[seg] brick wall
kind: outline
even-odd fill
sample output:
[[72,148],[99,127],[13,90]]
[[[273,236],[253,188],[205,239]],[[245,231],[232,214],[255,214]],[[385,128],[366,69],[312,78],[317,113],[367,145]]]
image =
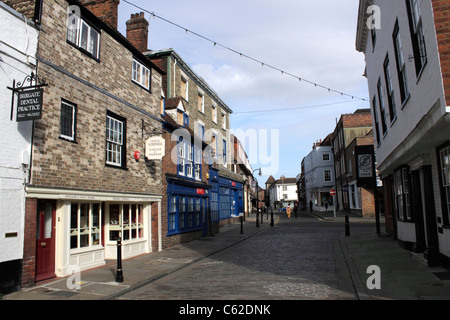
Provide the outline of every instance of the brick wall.
[[82,4],[86,7],[93,13],[114,29],[118,29],[118,7],[121,0],[82,0]]
[[[47,79],[49,86],[45,88],[42,120],[35,121],[35,133],[33,149],[33,163],[31,181],[33,185],[135,193],[161,194],[161,161],[145,161],[143,156],[139,162],[134,159],[134,152],[139,151],[143,154],[146,135],[142,136],[143,128],[147,133],[154,128],[160,131],[161,123],[147,116],[144,112],[159,116],[160,107],[161,75],[153,69],[152,74],[152,91],[145,90],[131,80],[133,54],[105,32],[101,32],[100,61],[94,60],[73,46],[66,42],[66,12],[68,4],[65,0],[44,1],[42,25],[39,48],[40,57],[57,66],[60,70],[41,62],[38,70],[40,77]],[[111,111],[126,119],[126,170],[106,166],[106,111]],[[77,106],[76,133],[77,137],[75,143],[59,139],[61,98],[67,100]],[[84,83],[73,77],[82,79],[89,83]]]
[[148,51],[148,30],[149,22],[145,19],[143,11],[140,13],[132,14],[130,19],[126,23],[127,27],[126,32],[126,37],[139,51],[144,52]]
[[375,205],[374,198],[373,189],[360,188],[361,192],[362,212],[362,216],[364,217],[368,217],[375,216]]
[[22,287],[28,287],[33,286],[35,282],[35,268],[36,262],[35,258],[36,248],[36,235],[37,213],[37,199],[31,198],[26,198],[25,207],[25,213],[24,236],[24,252],[23,256],[22,277]]
[[436,32],[438,46],[439,56],[441,64],[442,73],[444,89],[445,92],[446,106],[450,106],[450,17],[450,0],[433,0],[432,3]]

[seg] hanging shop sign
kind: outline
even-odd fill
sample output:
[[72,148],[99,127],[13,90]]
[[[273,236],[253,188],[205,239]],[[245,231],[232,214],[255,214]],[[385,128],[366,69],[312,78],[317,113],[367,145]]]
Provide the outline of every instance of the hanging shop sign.
[[43,90],[44,89],[33,89],[35,90],[19,91],[18,94],[18,98],[16,118],[17,122],[33,120],[41,119],[42,115]]
[[146,140],[145,157],[149,160],[162,160],[162,159],[165,155],[165,139],[160,136],[153,136]]
[[[17,94],[17,103],[16,120],[17,122],[37,120],[37,119],[41,119],[42,115],[43,95],[43,87],[48,86],[45,79],[40,79],[37,75],[32,72],[30,76],[28,76],[21,82],[17,82],[13,79],[13,87],[6,87],[12,91],[11,114],[10,119],[12,122],[14,110],[15,95]],[[28,82],[29,86],[25,86]]]

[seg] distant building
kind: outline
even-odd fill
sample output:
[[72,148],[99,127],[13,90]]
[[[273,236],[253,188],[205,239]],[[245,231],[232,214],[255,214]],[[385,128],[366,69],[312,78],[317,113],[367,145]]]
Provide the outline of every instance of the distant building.
[[281,175],[280,179],[276,180],[270,175],[266,183],[266,193],[269,198],[269,204],[271,208],[276,209],[285,208],[283,207],[289,206],[293,207],[298,200],[296,178],[287,178]]
[[330,142],[330,135],[324,141],[314,143],[312,151],[304,158],[302,162],[304,169],[303,173],[304,177],[304,196],[303,194],[305,208],[311,211],[311,205],[313,211],[325,211],[334,209],[333,197],[330,195],[330,191],[335,185],[335,180],[334,159],[332,149]]
[[[358,212],[365,216],[371,216],[375,215],[375,211],[373,201],[373,191],[370,204],[368,204],[370,197],[363,201],[362,198],[366,198],[366,191],[370,189],[357,184],[356,173],[356,165],[358,157],[355,151],[355,143],[369,143],[369,149],[372,144],[373,138],[367,138],[363,141],[357,139],[366,137],[372,130],[372,121],[370,109],[360,109],[351,114],[342,114],[331,137],[334,160],[336,183],[336,209],[344,211],[350,210]],[[366,204],[368,207],[363,209]],[[373,155],[373,151],[369,154]],[[357,140],[353,143],[356,138]]]

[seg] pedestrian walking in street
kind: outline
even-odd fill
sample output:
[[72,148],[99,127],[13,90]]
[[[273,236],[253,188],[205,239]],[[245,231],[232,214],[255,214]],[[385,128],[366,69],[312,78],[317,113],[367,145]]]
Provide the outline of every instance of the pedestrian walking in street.
[[286,208],[286,212],[289,219],[290,219],[291,215],[291,209],[289,206]]
[[298,206],[296,203],[294,206],[294,210],[293,208],[295,217],[296,219],[298,216]]
[[312,211],[313,204],[311,199],[309,203],[310,211],[311,213]]

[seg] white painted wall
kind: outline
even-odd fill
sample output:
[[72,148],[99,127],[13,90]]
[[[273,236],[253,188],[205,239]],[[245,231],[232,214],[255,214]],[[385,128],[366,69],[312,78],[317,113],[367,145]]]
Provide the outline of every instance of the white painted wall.
[[[0,263],[2,262],[20,259],[23,257],[23,242],[25,202],[24,185],[28,175],[28,169],[30,160],[32,121],[18,123],[15,119],[16,113],[14,113],[12,122],[10,119],[11,109],[12,91],[6,88],[13,86],[13,80],[21,82],[35,70],[35,61],[38,37],[38,30],[28,23],[24,16],[20,15],[0,1],[0,205]],[[5,238],[5,233],[17,233],[17,237]]]
[[[420,1],[427,55],[427,63],[418,81],[414,61],[408,59],[413,56],[413,50],[405,1],[387,1],[377,0],[372,2],[381,8],[381,29],[376,30],[377,41],[374,49],[369,32],[365,53],[370,102],[375,95],[378,101],[377,87],[378,79],[381,79],[384,97],[384,103],[386,108],[387,134],[383,136],[380,121],[380,143],[376,148],[378,168],[382,174],[393,170],[397,164],[396,161],[403,156],[402,151],[406,152],[428,132],[417,130],[420,122],[440,100],[440,105],[435,112],[439,116],[443,116],[446,112],[440,65],[439,60],[431,1]],[[406,63],[407,75],[410,97],[403,106],[401,101],[393,38],[394,27],[397,20],[403,48],[403,55]],[[395,94],[395,101],[397,113],[397,119],[390,124],[389,112],[383,65],[387,54],[389,55],[392,78]],[[381,112],[377,110],[378,120]],[[416,131],[411,137],[411,132]]]

